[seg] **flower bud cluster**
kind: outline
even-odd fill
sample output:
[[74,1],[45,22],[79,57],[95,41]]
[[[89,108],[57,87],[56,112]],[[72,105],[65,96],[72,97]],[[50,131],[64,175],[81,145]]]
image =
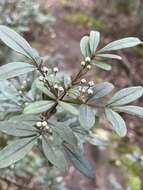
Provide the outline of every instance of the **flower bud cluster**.
[[81,86],[79,87],[79,91],[83,94],[87,93],[88,95],[92,95],[93,94],[93,90],[90,88],[94,86],[94,81],[92,81],[86,82],[88,81],[84,78],[82,78],[80,82],[82,82],[80,83],[85,85],[86,86]]
[[91,58],[90,57],[86,57],[84,61],[81,61],[81,66],[88,69],[89,71],[91,68]]

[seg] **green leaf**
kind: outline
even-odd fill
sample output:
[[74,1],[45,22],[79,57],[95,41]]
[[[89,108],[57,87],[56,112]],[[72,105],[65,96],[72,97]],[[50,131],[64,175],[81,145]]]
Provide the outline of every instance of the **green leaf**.
[[107,58],[116,59],[121,60],[123,58],[121,56],[113,54],[96,54],[96,57]]
[[8,145],[3,149],[0,152],[0,168],[4,168],[10,166],[12,164],[13,164],[21,159],[32,149],[35,144],[37,140],[37,138],[36,137],[32,138],[34,137],[30,137],[28,138],[24,138],[16,140],[12,143]]
[[32,123],[28,122],[20,121],[21,122],[14,120],[10,120],[6,121],[1,121],[0,124],[0,131],[5,133],[9,135],[17,136],[22,137],[26,136],[37,135],[37,132],[35,127],[30,124]]
[[51,141],[48,140],[48,137],[44,136],[42,136],[42,145],[43,151],[47,159],[55,166],[60,170],[64,171],[67,170],[68,165],[63,152],[60,149],[60,147],[54,146]]
[[96,66],[104,70],[108,71],[112,69],[112,66],[104,62],[97,61],[93,60],[91,63],[91,64]]
[[17,33],[13,30],[3,25],[0,25],[0,37],[1,41],[2,41],[9,47],[19,53],[27,57],[36,61],[39,58],[36,51],[35,52],[33,48],[31,48],[31,47],[27,41]]
[[61,107],[66,111],[74,115],[78,115],[79,113],[77,109],[78,108],[76,108],[69,103],[64,102],[60,101],[58,102]]
[[4,80],[12,78],[26,73],[34,71],[36,68],[32,65],[27,63],[21,62],[11,62],[13,63],[9,63],[0,67],[0,80]]
[[62,140],[68,143],[74,147],[75,149],[77,146],[77,139],[74,134],[71,128],[70,127],[65,125],[64,122],[56,122],[55,120],[52,122],[48,121],[51,123],[52,123],[53,127],[52,128],[57,134],[58,132],[58,134],[61,138]]
[[95,53],[97,48],[100,41],[100,33],[97,31],[91,31],[90,34],[89,40],[91,53],[95,54],[93,53]]
[[89,37],[88,36],[84,36],[81,40],[80,42],[80,46],[81,52],[84,57],[87,57],[91,55],[89,41]]
[[30,114],[28,113],[32,114],[36,114],[41,113],[47,111],[52,108],[55,103],[56,102],[50,101],[35,101],[37,102],[29,103],[29,105],[27,105],[24,109],[24,114]]
[[94,100],[99,99],[97,98],[101,98],[110,93],[114,88],[113,84],[112,84],[108,82],[104,82],[96,85],[92,88],[93,92],[93,94],[90,98],[89,100],[93,101]]
[[71,151],[69,148],[65,147],[66,152],[70,160],[75,167],[77,169],[84,175],[89,178],[93,180],[95,180],[95,173],[94,168],[90,163],[88,160],[87,161],[83,154],[79,154],[81,153]]
[[79,113],[79,121],[81,126],[86,129],[89,129],[93,127],[95,123],[95,115],[93,109],[87,105],[84,104],[80,106]]
[[121,40],[114,41],[110,43],[100,50],[97,52],[102,52],[106,51],[117,50],[127,48],[136,46],[142,43],[139,38],[133,37],[126,37],[128,38],[119,39]]
[[49,97],[53,99],[55,99],[56,98],[54,94],[52,94],[48,88],[44,86],[44,84],[41,80],[40,82],[38,78],[37,80],[35,80],[36,87],[45,94]]
[[123,137],[127,134],[127,130],[126,125],[124,121],[120,115],[111,109],[107,108],[106,107],[105,111],[107,119],[111,124],[112,125],[112,129],[116,131],[116,132],[119,136]]
[[105,139],[103,139],[97,135],[95,133],[94,135],[90,136],[92,135],[89,135],[85,137],[88,142],[93,145],[98,146],[107,146],[108,143],[107,142]]
[[130,106],[123,106],[113,107],[113,109],[114,109],[118,112],[123,112],[133,115],[143,118],[143,108],[142,107],[129,105]]
[[120,90],[116,93],[115,94],[107,103],[108,106],[118,106],[127,104],[137,99],[143,95],[143,87],[139,86],[134,86],[136,87],[131,87],[125,88],[121,90]]

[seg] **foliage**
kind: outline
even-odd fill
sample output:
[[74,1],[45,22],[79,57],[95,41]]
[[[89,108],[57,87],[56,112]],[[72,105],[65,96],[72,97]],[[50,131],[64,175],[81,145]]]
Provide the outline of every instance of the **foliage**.
[[[122,59],[121,57],[115,54],[111,54],[112,51],[135,46],[142,43],[138,38],[134,37],[125,38],[110,43],[104,47],[98,50],[100,39],[100,33],[96,31],[91,31],[89,36],[85,36],[81,39],[80,46],[83,57],[81,64],[80,69],[74,77],[59,71],[58,67],[46,65],[43,58],[21,36],[6,26],[0,25],[0,40],[12,49],[26,57],[26,62],[13,62],[2,66],[0,72],[0,116],[2,121],[0,123],[0,131],[9,135],[18,137],[13,142],[8,144],[4,149],[0,151],[0,168],[7,167],[23,158],[34,146],[38,146],[50,163],[63,171],[67,171],[70,162],[83,174],[91,179],[95,179],[95,175],[94,170],[91,164],[86,158],[84,151],[84,145],[87,141],[92,144],[104,146],[107,142],[101,137],[94,133],[92,129],[96,128],[100,118],[105,114],[107,121],[112,125],[108,125],[122,137],[126,135],[127,131],[126,124],[119,112],[124,112],[141,117],[143,117],[143,108],[137,106],[127,105],[143,95],[143,86],[138,86],[125,88],[117,92],[110,98],[106,101],[106,96],[113,90],[114,86],[108,82],[103,82],[97,85],[92,81],[87,82],[84,77],[92,67],[98,67],[104,70],[111,70],[111,65],[99,60],[99,56],[103,59],[107,58]],[[104,103],[96,105],[96,101],[99,101],[104,99]]]

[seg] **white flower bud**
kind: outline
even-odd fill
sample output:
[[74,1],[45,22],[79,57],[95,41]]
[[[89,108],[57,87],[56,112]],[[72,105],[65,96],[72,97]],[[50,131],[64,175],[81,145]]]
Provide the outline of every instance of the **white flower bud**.
[[55,84],[54,87],[54,89],[58,89],[59,88],[57,84]]
[[90,57],[86,57],[85,60],[85,62],[90,62],[91,60],[91,58]]
[[65,89],[61,86],[57,89],[61,92],[65,91],[63,90]]
[[49,138],[50,141],[53,141],[54,139],[52,135],[50,135]]
[[18,92],[21,96],[23,92],[20,90]]
[[81,90],[82,93],[85,93],[86,91],[85,87],[84,89],[83,87]]
[[93,90],[92,89],[88,89],[87,92],[90,96],[91,95],[93,94]]
[[26,106],[30,103],[26,102],[24,103],[25,105]]
[[47,126],[47,122],[45,121],[43,121],[42,124],[43,127],[46,127]]
[[81,66],[85,66],[86,65],[85,61],[81,61]]
[[23,85],[27,85],[27,81],[25,79],[22,83]]
[[25,85],[21,85],[20,89],[21,88],[23,91],[25,89]]
[[85,78],[83,78],[82,80],[81,78],[81,83],[84,84],[87,82]]
[[91,65],[87,65],[87,69],[90,70],[91,69]]
[[63,181],[63,177],[62,176],[58,176],[57,178],[56,176],[56,182],[61,183]]
[[58,67],[54,67],[53,70],[53,72],[57,73],[59,71]]
[[42,126],[42,122],[40,121],[39,120],[36,124],[37,127],[41,127]]
[[43,76],[39,76],[39,80],[42,81],[44,81],[44,77]]
[[89,81],[88,84],[90,87],[94,86],[94,81]]
[[47,67],[45,65],[43,68],[42,66],[42,71],[46,73],[49,71]]

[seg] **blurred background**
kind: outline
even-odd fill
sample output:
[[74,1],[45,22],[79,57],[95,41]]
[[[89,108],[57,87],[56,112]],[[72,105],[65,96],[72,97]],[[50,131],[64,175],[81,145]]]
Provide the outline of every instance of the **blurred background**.
[[[136,36],[143,40],[143,1],[141,0],[68,0],[0,0],[0,23],[9,26],[14,29],[28,40],[33,47],[39,50],[40,54],[52,62],[59,64],[61,68],[74,74],[79,66],[79,64],[82,59],[79,47],[79,42],[82,36],[89,33],[91,29],[101,31],[101,46],[113,40],[128,36]],[[108,146],[104,148],[85,146],[88,157],[92,160],[97,175],[95,183],[84,177],[71,166],[68,176],[65,174],[61,174],[54,170],[52,171],[36,149],[20,162],[12,167],[4,170],[0,170],[0,190],[26,190],[30,189],[37,190],[143,190],[143,124],[142,120],[132,116],[124,115],[123,116],[127,122],[128,130],[128,134],[126,138],[119,139],[115,134],[108,131],[105,122],[101,121],[101,127],[97,129],[98,133],[108,138],[110,142]],[[92,79],[97,82],[106,81],[112,82],[117,88],[117,89],[131,85],[143,85],[143,45],[135,48],[118,52],[123,57],[123,61],[110,61],[113,67],[112,71],[108,72],[97,70],[92,72]],[[14,53],[2,44],[0,44],[0,64],[6,63],[14,57]],[[9,137],[0,133],[0,148],[4,147]],[[143,107],[143,100],[140,99],[137,104]]]

